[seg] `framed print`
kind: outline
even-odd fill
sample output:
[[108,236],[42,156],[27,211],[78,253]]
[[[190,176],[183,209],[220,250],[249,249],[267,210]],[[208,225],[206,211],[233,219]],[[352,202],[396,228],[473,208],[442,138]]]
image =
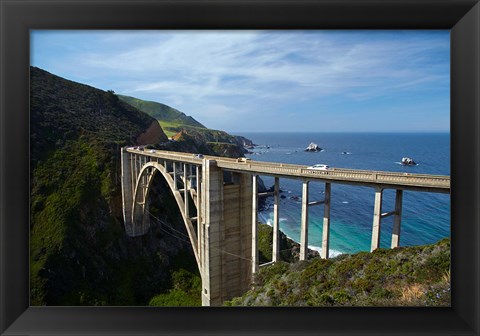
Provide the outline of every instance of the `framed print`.
[[[479,334],[478,303],[478,151],[480,7],[477,1],[376,2],[282,1],[241,2],[237,1],[178,2],[154,1],[35,2],[2,0],[1,113],[1,254],[0,329],[3,334],[293,334]],[[388,253],[378,248],[430,244],[450,234],[449,241],[406,257],[407,249],[391,249],[406,273],[396,274],[409,285],[400,290],[384,280],[369,259]],[[433,204],[404,196],[403,190],[450,194],[435,197]],[[304,111],[311,124],[303,127],[294,118],[283,105]],[[371,131],[373,135],[325,133],[319,141],[311,130]],[[268,116],[280,133],[239,133],[240,126],[264,132]],[[341,125],[339,111],[348,107],[359,112],[348,116],[355,128]],[[243,120],[229,120],[228,102],[242,108]],[[401,93],[365,103],[381,88]],[[341,273],[349,282],[347,291],[335,286],[333,278]],[[159,104],[149,94],[160,89],[171,106]],[[199,117],[188,111],[195,100],[205,103]],[[256,235],[261,230],[272,236],[272,228],[258,226],[259,219],[273,226],[272,241]],[[364,221],[361,209],[369,209],[365,228],[352,228],[351,223]],[[391,120],[381,113],[390,104],[398,105]],[[340,255],[368,250],[361,261]],[[162,48],[147,49],[153,35],[162,42]],[[330,284],[317,289],[306,274]],[[323,87],[313,73],[320,71],[329,82]],[[321,33],[328,48],[314,48]],[[149,201],[152,196],[165,201],[158,208]],[[367,187],[374,191],[366,197],[355,190]],[[360,277],[348,271],[353,266],[362,268]],[[286,184],[282,179],[294,176],[298,184]],[[301,259],[293,266],[275,261]],[[362,48],[349,45],[352,40],[363,40]],[[419,270],[413,267],[423,258],[426,266]],[[318,263],[308,263],[314,254],[322,257]],[[226,127],[239,138],[216,130]],[[298,217],[297,226],[287,226],[289,219]],[[278,227],[297,243],[279,235]],[[75,64],[70,73],[61,64]],[[351,237],[343,246],[337,237]],[[380,73],[392,74],[388,83]],[[260,282],[250,285],[253,273]],[[444,223],[433,229],[428,222]],[[177,102],[186,115],[173,108]],[[171,190],[170,199],[160,190]],[[434,282],[418,285],[423,278]],[[428,260],[427,250],[437,254]],[[209,138],[200,146],[199,137]],[[127,77],[117,76],[124,68]]]

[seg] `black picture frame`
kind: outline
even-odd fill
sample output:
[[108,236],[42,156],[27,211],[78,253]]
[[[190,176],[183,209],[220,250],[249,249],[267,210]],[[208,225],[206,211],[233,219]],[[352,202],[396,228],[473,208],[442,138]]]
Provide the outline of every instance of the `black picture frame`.
[[[195,1],[117,0],[88,1],[0,0],[1,47],[0,146],[0,334],[5,335],[227,335],[375,335],[479,335],[479,283],[479,238],[480,104],[480,5],[477,0],[430,0],[414,1],[330,0],[236,1],[200,0]],[[452,306],[447,308],[173,308],[135,307],[29,307],[29,36],[30,29],[221,29],[451,29],[451,114],[452,284]]]

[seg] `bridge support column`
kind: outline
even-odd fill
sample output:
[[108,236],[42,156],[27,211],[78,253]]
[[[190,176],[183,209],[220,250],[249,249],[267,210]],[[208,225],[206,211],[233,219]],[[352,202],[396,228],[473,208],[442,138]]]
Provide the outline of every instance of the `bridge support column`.
[[198,246],[199,255],[202,256],[202,245],[203,237],[202,239],[203,230],[201,230],[203,223],[202,210],[201,208],[203,207],[201,194],[202,196],[201,177],[200,173],[201,171],[201,166],[196,166],[196,175],[195,179],[196,187],[195,185],[196,190],[196,194],[197,214],[197,235],[199,243]]
[[400,239],[401,221],[402,204],[403,194],[403,190],[396,190],[396,195],[394,220],[392,233],[392,237],[391,248],[395,248],[399,246]]
[[258,270],[259,264],[258,239],[258,176],[253,174],[252,183],[252,232],[251,241],[252,251],[251,255],[252,273],[252,278]]
[[189,193],[189,185],[188,178],[189,180],[189,175],[187,172],[187,166],[188,165],[184,164],[184,201],[185,203],[184,208],[185,216],[188,218],[190,218],[189,206],[189,201],[188,197]]
[[308,183],[309,183],[306,179],[303,183],[302,196],[302,206],[301,221],[300,244],[300,260],[307,260],[308,242],[308,190],[309,192]]
[[280,247],[279,243],[280,239],[279,220],[279,203],[280,199],[279,190],[279,178],[275,176],[274,189],[274,210],[273,233],[273,242],[272,261],[275,262],[280,260]]
[[203,231],[202,237],[201,248],[203,254],[202,263],[202,306],[220,305],[223,303],[222,292],[222,258],[221,251],[222,245],[221,225],[223,221],[223,173],[221,169],[217,167],[215,160],[205,160],[203,165],[202,204],[201,208],[203,213],[201,217],[203,221],[201,231]]
[[173,185],[175,192],[178,188],[177,181],[177,168],[176,170],[177,163],[174,161],[172,161],[173,169]]
[[382,212],[382,203],[383,189],[378,187],[377,187],[375,191],[374,213],[372,233],[371,252],[380,247],[380,243],[381,224]]
[[132,235],[132,217],[133,193],[135,183],[133,173],[134,161],[133,155],[127,152],[125,148],[121,148],[121,171],[122,193],[123,213],[125,229],[128,235]]
[[325,190],[324,211],[323,229],[322,238],[322,244],[321,257],[325,259],[329,259],[329,248],[330,226],[330,208],[331,188],[331,184],[326,182],[325,186]]
[[251,270],[252,270],[250,257],[252,249],[252,226],[250,225],[253,206],[252,199],[253,188],[252,187],[252,179],[250,174],[239,174],[240,178],[240,189],[239,196],[240,194],[239,213],[240,213],[239,220],[239,227],[240,235],[236,238],[240,240],[240,248],[238,254],[242,257],[237,259],[240,261],[240,267],[237,272],[240,274],[240,283],[238,289],[239,296],[246,292],[250,287],[252,277]]
[[252,266],[251,262],[252,244],[252,184],[251,175],[236,173],[236,183],[230,184],[224,184],[224,175],[222,169],[218,168],[215,160],[205,160],[202,169],[201,198],[200,251],[202,282],[202,306],[220,306],[224,301],[240,295],[247,291],[252,279]]

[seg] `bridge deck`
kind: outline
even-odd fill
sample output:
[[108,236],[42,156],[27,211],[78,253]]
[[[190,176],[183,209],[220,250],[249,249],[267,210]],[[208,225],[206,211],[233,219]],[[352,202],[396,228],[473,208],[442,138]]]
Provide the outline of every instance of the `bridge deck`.
[[[249,172],[253,174],[274,176],[288,178],[295,178],[305,180],[317,180],[325,182],[358,185],[373,187],[379,187],[387,189],[395,189],[445,193],[450,193],[450,176],[377,171],[336,168],[332,168],[328,170],[314,170],[310,169],[306,166],[299,165],[248,160],[242,160],[213,156],[203,156],[203,159],[215,160],[220,168],[232,171],[245,172]],[[203,161],[194,154],[155,150],[154,152],[147,150],[145,151],[128,148],[128,152],[160,159],[179,161],[196,165],[202,165]]]

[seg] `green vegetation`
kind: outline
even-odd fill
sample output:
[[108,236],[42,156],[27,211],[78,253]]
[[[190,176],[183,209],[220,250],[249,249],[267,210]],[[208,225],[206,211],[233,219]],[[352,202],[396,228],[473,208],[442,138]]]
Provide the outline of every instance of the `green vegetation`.
[[[77,247],[75,240],[68,242],[74,235],[79,234],[80,223],[85,215],[83,211],[87,205],[92,206],[92,210],[97,205],[102,208],[101,202],[108,202],[112,196],[113,189],[110,169],[102,164],[105,160],[102,151],[81,140],[79,141],[67,141],[65,147],[56,151],[44,162],[40,163],[33,173],[33,185],[31,202],[32,208],[31,250],[32,260],[31,268],[33,293],[32,298],[33,304],[40,304],[45,300],[44,291],[38,290],[46,285],[45,275],[49,276],[50,268],[52,261],[65,263],[65,267],[70,267],[69,257],[65,253],[67,249],[73,249],[69,252],[73,254]],[[63,270],[60,281],[68,280],[68,273],[72,272],[82,279],[82,265],[68,270]],[[75,251],[75,259],[81,257]]]
[[90,141],[112,149],[118,145],[123,146],[129,144],[134,144],[138,136],[146,130],[155,120],[137,109],[122,101],[111,91],[104,91],[60,78],[38,68],[31,67],[31,145],[32,162],[34,169],[38,160],[44,160],[56,150],[63,148],[68,140],[76,140],[82,137]]
[[171,137],[175,135],[179,132],[183,130],[191,131],[195,131],[201,133],[202,135],[204,131],[208,131],[210,130],[204,127],[199,127],[187,125],[182,122],[174,121],[159,120],[159,123],[167,136]]
[[206,128],[203,125],[190,116],[188,116],[181,112],[176,109],[164,104],[156,102],[151,101],[147,101],[132,97],[121,95],[117,96],[123,101],[155,118],[155,119],[174,124],[188,126],[202,128]]
[[266,306],[450,306],[450,239],[444,239],[436,244],[424,246],[404,247],[393,249],[379,249],[371,253],[363,252],[352,255],[342,255],[328,260],[317,258],[291,264],[281,262],[261,269],[255,279],[254,288],[242,296],[225,303],[227,305]]
[[[30,251],[31,305],[146,305],[156,293],[171,287],[170,263],[181,254],[195,264],[190,245],[179,242],[175,237],[167,236],[161,224],[153,222],[149,233],[141,237],[126,237],[123,225],[120,182],[120,147],[127,145],[134,145],[137,137],[157,121],[131,106],[119,100],[113,91],[107,92],[60,78],[40,69],[31,67],[31,241]],[[173,215],[167,211],[160,211],[163,215],[162,219],[178,231],[185,230],[177,212]],[[167,204],[172,195],[162,194],[165,199],[162,203]]]
[[240,136],[231,135],[224,131],[205,128],[195,127],[184,125],[180,123],[167,122],[159,120],[160,124],[165,131],[167,135],[174,138],[180,132],[191,135],[201,141],[211,144],[228,144],[237,146],[242,147],[245,145],[250,145],[254,144],[250,140]]
[[168,292],[157,295],[150,300],[149,305],[152,306],[201,306],[201,279],[197,272],[190,272],[184,269],[180,269],[172,272],[171,278],[172,288],[166,291]]
[[[252,145],[253,143],[244,137],[231,135],[226,132],[219,130],[208,129],[203,125],[190,116],[187,116],[183,113],[167,105],[156,102],[146,101],[137,98],[120,95],[118,97],[123,101],[144,112],[158,120],[167,137],[172,137],[182,131],[191,135],[199,141],[211,143],[216,143],[233,144],[242,147],[245,145]],[[223,148],[219,150],[222,152]]]

